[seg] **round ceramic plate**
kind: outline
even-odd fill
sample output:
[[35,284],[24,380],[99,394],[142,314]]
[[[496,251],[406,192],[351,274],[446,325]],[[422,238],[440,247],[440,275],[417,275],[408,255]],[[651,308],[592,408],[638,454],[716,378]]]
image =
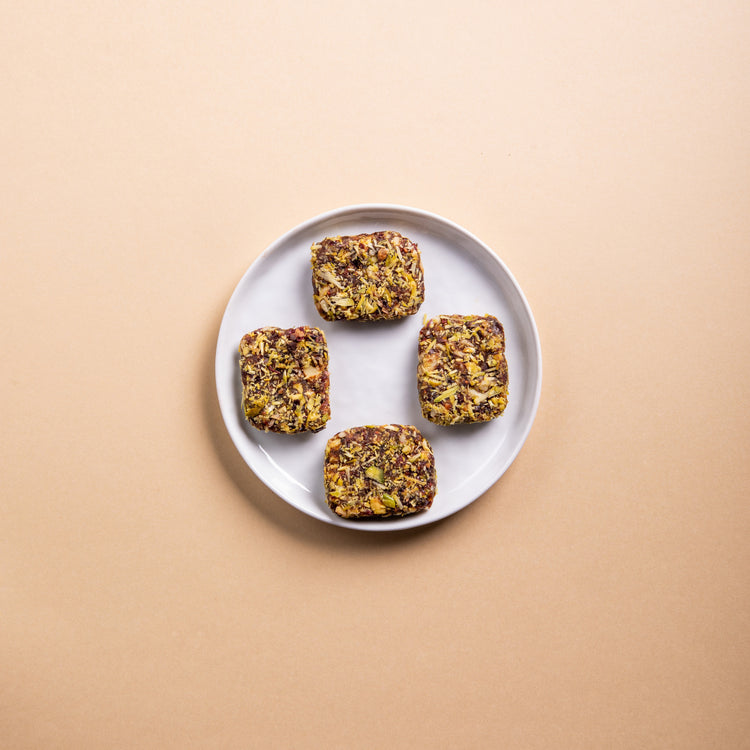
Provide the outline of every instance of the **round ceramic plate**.
[[[541,352],[537,329],[524,294],[502,261],[484,243],[456,224],[433,213],[397,205],[367,204],[341,208],[318,216],[289,231],[267,248],[247,270],[230,299],[219,330],[215,368],[219,405],[231,439],[250,468],[279,497],[313,517],[332,524],[368,531],[405,529],[437,521],[467,506],[499,479],[516,457],[530,430],[537,409],[541,386]],[[323,460],[326,441],[337,432],[356,425],[415,424],[434,448],[437,476],[437,493],[431,509],[411,516],[361,521],[339,519],[326,505],[323,481]],[[434,425],[421,417],[416,386],[417,340],[424,318],[442,314],[493,314],[504,324],[509,375],[509,402],[503,416],[486,423],[445,427]],[[395,230],[415,241],[420,249],[425,278],[425,301],[417,314],[397,321],[381,322],[325,322],[317,312],[312,299],[310,245],[326,236],[367,233],[385,229]],[[287,435],[261,432],[248,424],[242,415],[238,347],[242,335],[261,326],[293,327],[301,325],[317,326],[325,332],[329,350],[331,418],[322,432]]]

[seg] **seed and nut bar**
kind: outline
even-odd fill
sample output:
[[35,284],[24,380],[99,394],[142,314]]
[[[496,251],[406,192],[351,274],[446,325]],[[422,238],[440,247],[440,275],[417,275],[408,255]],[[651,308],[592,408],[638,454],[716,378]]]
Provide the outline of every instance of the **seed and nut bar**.
[[249,423],[260,430],[284,433],[316,432],[322,429],[330,417],[328,351],[324,333],[316,327],[301,326],[294,328],[263,327],[246,334],[239,344],[243,412]]
[[351,236],[327,237],[311,246],[313,298],[320,315],[327,320],[357,320],[395,319],[415,314],[424,300],[424,274],[418,247],[415,243],[397,232],[391,230]]
[[432,504],[436,491],[436,477],[434,457],[431,446],[415,426],[389,425],[354,427],[340,432],[328,440],[325,451],[324,478],[327,505],[342,518],[356,518],[401,516],[428,509]]
[[417,373],[419,400],[423,416],[431,422],[441,425],[482,422],[497,418],[506,408],[508,397],[508,368],[505,356],[505,339],[503,325],[492,315],[441,315],[427,321],[420,331],[418,347],[418,368]]

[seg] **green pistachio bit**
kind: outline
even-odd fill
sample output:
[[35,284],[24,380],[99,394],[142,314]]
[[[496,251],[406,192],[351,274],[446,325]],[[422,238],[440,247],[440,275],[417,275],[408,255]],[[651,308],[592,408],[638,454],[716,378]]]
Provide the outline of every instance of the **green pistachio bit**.
[[383,483],[384,479],[384,473],[382,469],[378,467],[374,466],[368,466],[365,470],[365,476],[379,483]]
[[382,501],[384,505],[390,508],[396,508],[396,502],[395,498],[390,495],[384,492],[382,496]]

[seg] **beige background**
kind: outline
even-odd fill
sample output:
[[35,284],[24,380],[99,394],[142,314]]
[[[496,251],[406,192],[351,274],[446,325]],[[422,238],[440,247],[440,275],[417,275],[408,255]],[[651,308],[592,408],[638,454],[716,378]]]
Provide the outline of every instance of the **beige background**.
[[[0,542],[0,745],[4,748],[750,748],[750,483],[748,395],[750,320],[750,6],[745,2],[348,2],[3,3],[0,29],[0,210],[2,383]],[[330,208],[367,201],[403,203],[439,213],[470,229],[498,252],[526,292],[540,329],[545,376],[539,413],[527,443],[509,472],[472,506],[445,522],[414,532],[372,536],[330,527],[298,513],[263,487],[240,460],[219,419],[211,368],[221,314],[241,274],[264,247],[295,224]]]

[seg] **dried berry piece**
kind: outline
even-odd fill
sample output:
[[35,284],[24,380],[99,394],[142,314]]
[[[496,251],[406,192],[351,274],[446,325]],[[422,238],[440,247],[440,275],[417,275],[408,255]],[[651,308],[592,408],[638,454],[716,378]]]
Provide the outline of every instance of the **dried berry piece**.
[[327,442],[325,453],[324,476],[327,503],[336,514],[344,518],[356,518],[401,516],[428,509],[432,504],[436,491],[436,477],[434,457],[431,446],[415,426],[389,425],[353,427],[338,433]]
[[322,429],[330,417],[328,360],[327,344],[323,332],[315,327],[301,326],[296,328],[263,327],[246,334],[239,344],[243,413],[250,424],[261,430],[285,433],[316,432]]
[[508,370],[506,358],[504,328],[493,315],[441,315],[426,322],[419,334],[417,375],[419,399],[423,416],[434,424],[447,425],[488,421],[501,415],[508,402]]
[[395,231],[381,231],[370,234],[329,237],[311,245],[313,298],[320,315],[327,320],[357,320],[396,319],[416,313],[424,299],[424,273],[417,244]]

